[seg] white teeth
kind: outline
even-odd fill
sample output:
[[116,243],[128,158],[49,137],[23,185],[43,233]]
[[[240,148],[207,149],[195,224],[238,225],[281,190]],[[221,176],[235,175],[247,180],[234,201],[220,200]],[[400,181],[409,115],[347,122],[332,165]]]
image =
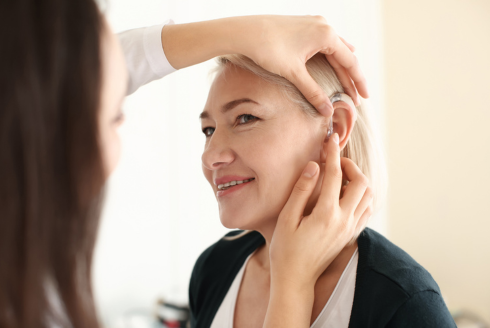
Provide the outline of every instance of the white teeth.
[[254,178],[250,178],[252,179],[248,179],[240,181],[231,181],[224,184],[222,184],[218,185],[218,190],[222,190],[226,189],[231,186],[240,185],[240,184],[248,182],[254,180]]

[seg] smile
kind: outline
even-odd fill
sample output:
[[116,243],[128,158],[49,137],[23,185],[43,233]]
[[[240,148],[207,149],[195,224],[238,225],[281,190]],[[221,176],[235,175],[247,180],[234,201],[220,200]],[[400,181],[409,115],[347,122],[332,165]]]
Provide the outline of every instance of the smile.
[[250,178],[252,179],[248,179],[239,181],[233,180],[235,181],[226,182],[228,183],[218,185],[218,190],[226,190],[234,186],[249,182],[250,181],[255,180],[255,178]]

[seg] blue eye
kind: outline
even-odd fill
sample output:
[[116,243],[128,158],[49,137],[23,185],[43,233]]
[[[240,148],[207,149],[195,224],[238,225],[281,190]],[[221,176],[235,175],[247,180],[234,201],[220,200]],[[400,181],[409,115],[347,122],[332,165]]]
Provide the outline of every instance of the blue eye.
[[250,114],[244,114],[237,117],[238,124],[245,124],[255,120],[258,119],[258,118]]
[[205,128],[202,130],[206,137],[206,138],[211,136],[214,133],[215,129],[215,128],[208,127],[206,128]]

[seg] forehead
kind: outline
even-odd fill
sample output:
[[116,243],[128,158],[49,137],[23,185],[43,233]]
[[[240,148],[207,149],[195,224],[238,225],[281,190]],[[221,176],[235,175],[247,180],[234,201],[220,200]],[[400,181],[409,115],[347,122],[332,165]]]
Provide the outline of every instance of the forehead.
[[279,86],[270,83],[250,72],[246,70],[230,64],[226,64],[217,74],[210,89],[204,111],[211,113],[215,113],[225,104],[236,99],[249,98],[261,104],[265,105],[275,103],[287,102]]

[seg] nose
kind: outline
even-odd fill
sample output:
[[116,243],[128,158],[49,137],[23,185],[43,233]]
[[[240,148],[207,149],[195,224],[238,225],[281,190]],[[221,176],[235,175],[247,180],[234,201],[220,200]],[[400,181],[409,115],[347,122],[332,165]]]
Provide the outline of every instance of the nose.
[[235,157],[234,153],[230,146],[230,141],[228,137],[223,133],[218,132],[217,128],[208,142],[202,155],[202,162],[204,167],[209,170],[216,170],[230,164],[234,161]]

